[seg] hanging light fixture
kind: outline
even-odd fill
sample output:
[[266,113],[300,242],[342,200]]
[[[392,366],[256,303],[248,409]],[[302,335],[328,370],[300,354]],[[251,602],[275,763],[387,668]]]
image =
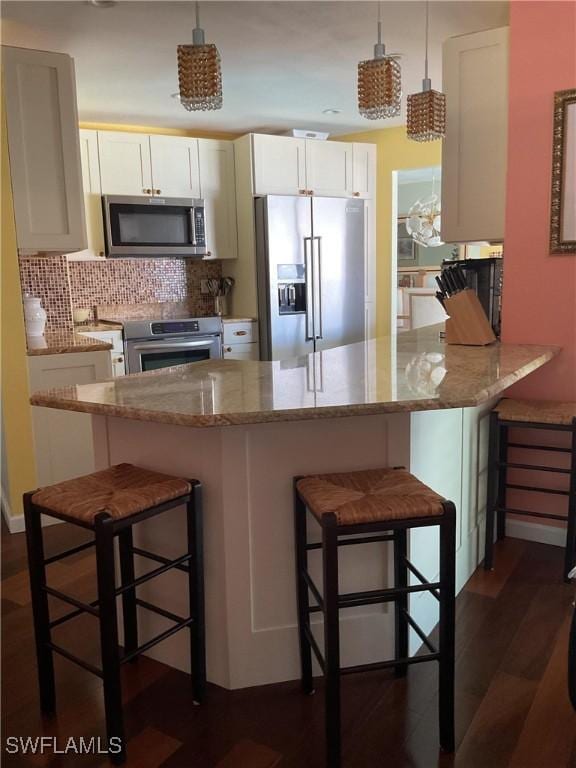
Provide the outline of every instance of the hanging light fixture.
[[429,8],[429,2],[426,0],[425,68],[424,78],[422,82],[422,89],[420,93],[408,95],[407,100],[407,137],[412,140],[422,142],[433,141],[444,137],[445,133],[446,113],[446,96],[442,93],[431,88],[431,80],[428,75]]
[[214,110],[222,108],[222,87],[220,57],[217,47],[213,44],[205,44],[204,30],[200,28],[199,9],[199,3],[195,2],[196,16],[196,26],[193,31],[193,44],[178,45],[177,51],[178,57],[178,69],[180,102],[188,111],[203,110]]
[[441,238],[441,209],[440,198],[435,192],[435,178],[433,175],[432,182],[432,193],[428,196],[416,201],[409,210],[406,222],[406,230],[416,243],[425,247],[437,247],[444,244]]
[[382,41],[381,3],[378,1],[378,41],[374,47],[374,59],[358,62],[358,106],[360,114],[367,119],[378,119],[394,117],[400,115],[401,103],[401,69],[398,60],[400,54],[386,54],[385,47]]

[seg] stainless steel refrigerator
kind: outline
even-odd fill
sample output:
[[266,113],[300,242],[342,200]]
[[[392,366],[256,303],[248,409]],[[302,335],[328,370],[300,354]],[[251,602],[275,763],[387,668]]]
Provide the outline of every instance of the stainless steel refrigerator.
[[286,196],[266,196],[255,200],[257,267],[261,359],[279,360],[363,340],[365,336],[365,277],[364,200],[353,199]]

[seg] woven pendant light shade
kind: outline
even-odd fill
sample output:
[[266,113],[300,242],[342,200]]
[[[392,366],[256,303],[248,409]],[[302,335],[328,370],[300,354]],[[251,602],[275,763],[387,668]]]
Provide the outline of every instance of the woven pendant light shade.
[[179,95],[182,106],[189,111],[203,110],[202,111],[221,109],[223,103],[222,90],[221,61],[216,45],[205,43],[204,30],[200,28],[198,3],[196,3],[196,27],[193,31],[193,44],[178,45],[177,51],[178,63]]
[[379,119],[399,116],[401,107],[401,69],[398,60],[392,57],[385,56],[363,61],[358,64],[358,106],[360,114],[367,119]]
[[445,134],[446,110],[446,96],[442,93],[431,89],[407,96],[407,135],[409,139],[421,142],[427,142],[443,138]]

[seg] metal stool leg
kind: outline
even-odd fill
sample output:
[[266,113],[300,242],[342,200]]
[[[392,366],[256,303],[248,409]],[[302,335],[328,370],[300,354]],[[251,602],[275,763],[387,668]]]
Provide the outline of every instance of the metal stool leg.
[[[124,638],[124,647],[126,654],[135,651],[138,646],[138,631],[136,597],[136,588],[125,591],[122,595],[122,603]],[[134,581],[135,577],[134,564],[132,527],[128,527],[118,534],[121,577],[121,584],[125,585]],[[134,657],[132,661],[136,661],[138,657]]]
[[204,597],[203,529],[202,504],[202,492],[200,483],[194,482],[190,500],[187,505],[187,526],[188,552],[193,556],[189,563],[189,600],[190,616],[194,618],[194,622],[190,625],[191,661],[191,670],[194,701],[198,705],[204,700],[206,685],[205,614]]
[[498,459],[500,463],[498,470],[498,481],[497,504],[498,509],[497,516],[497,539],[502,540],[506,534],[506,514],[503,510],[506,505],[506,489],[508,470],[505,464],[508,460],[508,445],[509,427],[500,425],[498,437]]
[[55,683],[54,676],[53,655],[49,645],[51,639],[49,623],[49,615],[48,598],[44,588],[46,584],[46,577],[41,520],[40,514],[36,511],[31,499],[33,493],[25,493],[23,501],[24,507],[27,547],[36,649],[41,709],[44,714],[51,714],[55,712]]
[[489,441],[488,464],[487,502],[486,511],[485,549],[484,570],[492,570],[493,564],[494,530],[498,493],[498,476],[499,476],[497,464],[499,452],[499,432],[498,413],[494,411],[490,413],[489,422]]
[[338,541],[336,516],[331,513],[323,516],[322,532],[323,570],[325,669],[325,698],[327,753],[327,765],[331,768],[341,768],[341,733],[340,674],[338,585]]
[[447,752],[453,752],[455,747],[454,720],[455,652],[455,606],[456,512],[454,504],[446,500],[443,504],[444,510],[444,519],[440,527],[440,610],[439,633],[439,713],[440,747]]
[[314,687],[312,673],[312,651],[306,634],[306,630],[310,631],[309,610],[309,598],[308,587],[304,575],[307,570],[307,560],[306,507],[294,487],[294,508],[297,598],[298,628],[301,666],[301,679],[303,691],[307,694],[314,693]]
[[[396,598],[395,605],[395,658],[407,658],[409,645],[409,626],[406,617],[408,610],[408,594]],[[407,549],[407,529],[394,531],[394,575],[395,587],[408,587],[408,570],[406,565]],[[407,672],[407,664],[398,664],[395,669],[396,677],[404,677]]]
[[565,554],[564,575],[565,581],[569,582],[568,573],[573,569],[576,564],[576,419],[574,419],[572,425],[571,457],[570,474],[570,482],[568,504],[567,534]]
[[95,519],[96,564],[97,568],[98,600],[104,694],[108,747],[111,753],[110,758],[114,764],[120,764],[126,759],[121,692],[120,667],[115,586],[114,545],[113,519],[107,513],[100,513]]

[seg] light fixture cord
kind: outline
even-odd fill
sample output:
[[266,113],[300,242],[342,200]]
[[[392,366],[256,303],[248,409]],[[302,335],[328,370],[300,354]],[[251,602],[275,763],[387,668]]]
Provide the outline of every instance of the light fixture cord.
[[196,24],[196,28],[200,28],[200,21],[199,6],[199,2],[195,2],[195,6]]
[[426,0],[426,29],[425,52],[425,79],[428,80],[428,49],[429,27],[429,0]]
[[382,44],[382,19],[381,21],[382,12],[381,14],[382,8],[382,3],[378,1],[378,15],[377,19],[378,33],[378,44]]

